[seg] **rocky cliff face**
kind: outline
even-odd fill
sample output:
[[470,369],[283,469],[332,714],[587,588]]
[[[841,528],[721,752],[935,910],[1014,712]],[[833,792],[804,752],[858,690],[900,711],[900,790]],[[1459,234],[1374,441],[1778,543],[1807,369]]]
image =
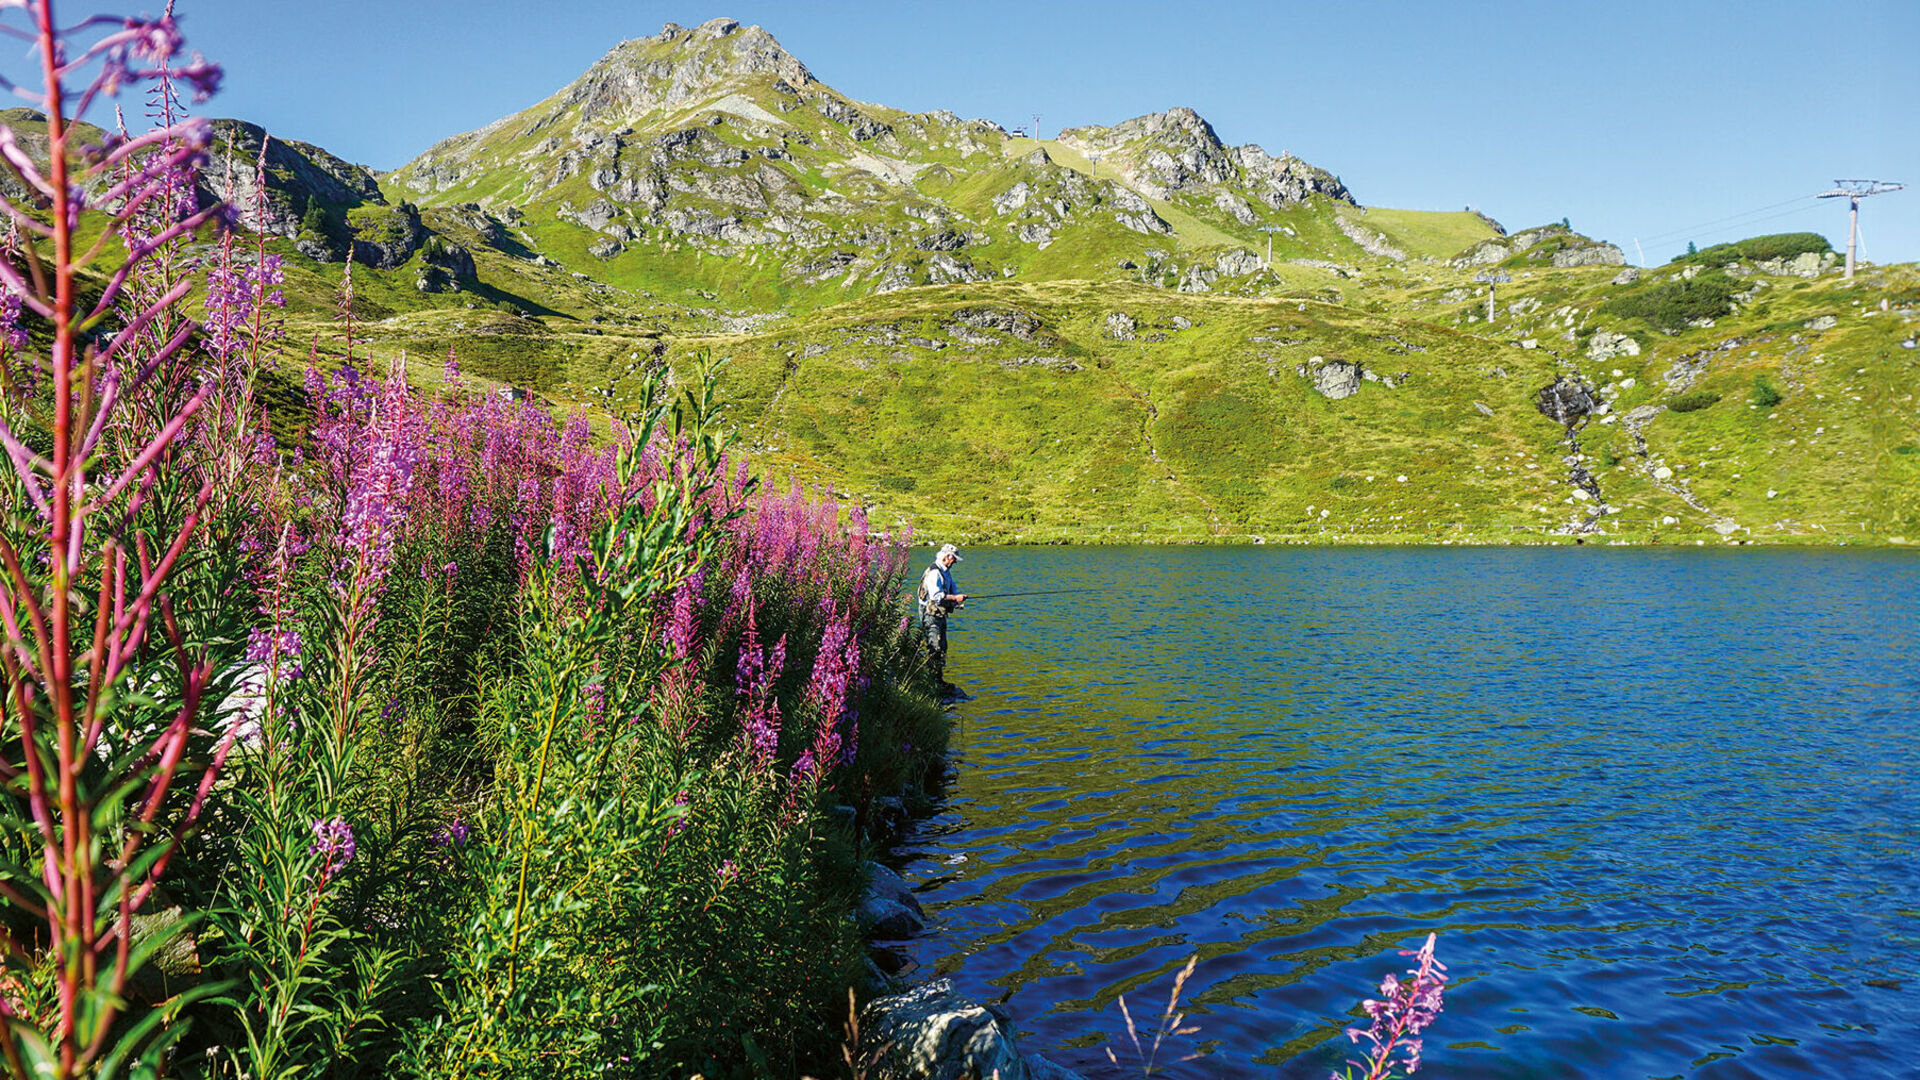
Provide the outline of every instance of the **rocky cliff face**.
[[511,146],[515,163],[549,160],[552,167],[531,178],[535,186],[554,186],[579,172],[583,165],[616,153],[639,127],[666,127],[678,112],[719,104],[719,111],[780,126],[777,116],[755,102],[755,90],[772,89],[795,102],[819,83],[806,68],[761,27],[742,27],[732,19],[715,19],[690,30],[669,22],[658,35],[622,43],[561,91],[532,108],[481,129],[445,140],[396,172],[395,182],[421,196],[448,190],[496,170],[498,152]]
[[1626,263],[1623,251],[1617,246],[1582,235],[1563,225],[1548,225],[1486,240],[1455,257],[1451,263],[1457,268],[1496,266],[1529,267],[1543,264],[1561,268],[1583,266],[1620,266]]
[[1165,200],[1180,192],[1212,192],[1223,196],[1223,206],[1246,224],[1253,223],[1250,209],[1231,200],[1246,194],[1274,209],[1302,202],[1313,194],[1354,205],[1353,196],[1335,176],[1286,154],[1276,158],[1257,146],[1228,147],[1218,137],[1209,123],[1188,107],[1179,107],[1160,114],[1150,114],[1109,127],[1082,127],[1061,132],[1059,142],[1090,156],[1097,155],[1132,187],[1151,198]]
[[[1102,268],[1160,266],[1172,282],[1188,271],[1163,251],[1174,228],[1155,206],[1175,199],[1252,245],[1272,212],[1320,197],[1350,204],[1353,198],[1334,176],[1289,156],[1272,157],[1256,146],[1228,148],[1193,110],[1179,109],[1106,128],[1067,133],[1056,145],[1016,139],[998,125],[941,111],[912,114],[851,100],[821,81],[764,30],[719,18],[691,29],[669,24],[657,35],[622,43],[571,85],[519,114],[439,144],[388,178],[396,193],[431,207],[469,202],[495,214],[510,208],[523,214],[535,242],[582,248],[596,260],[615,260],[641,248],[734,257],[777,254],[781,275],[794,286],[832,286],[858,292],[1013,276],[1064,249]],[[1074,153],[1105,149],[1116,164],[1106,169]],[[563,238],[553,227],[587,232]],[[1057,162],[1047,146],[1066,149]]]
[[[267,141],[264,129],[242,120],[214,120],[208,163],[201,171],[199,182],[203,199],[224,201],[234,207],[247,227],[291,239],[299,239],[302,217],[311,205],[336,210],[386,202],[371,171],[347,162],[318,147],[277,137]],[[264,195],[259,189],[262,140],[267,142]]]
[[784,50],[773,36],[758,26],[744,27],[732,19],[717,18],[689,31],[669,22],[656,37],[622,44],[563,92],[562,106],[578,105],[583,123],[622,126],[642,121],[651,113],[702,104],[733,82],[752,76],[767,76],[796,91],[808,89],[817,81],[802,63]]

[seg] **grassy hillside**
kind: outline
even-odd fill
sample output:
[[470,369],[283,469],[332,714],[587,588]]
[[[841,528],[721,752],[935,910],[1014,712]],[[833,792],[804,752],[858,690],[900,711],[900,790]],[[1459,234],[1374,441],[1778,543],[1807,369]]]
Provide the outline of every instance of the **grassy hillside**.
[[[633,395],[643,371],[708,349],[732,358],[724,388],[746,453],[803,483],[828,485],[871,507],[876,517],[974,540],[1293,540],[1747,542],[1881,543],[1920,536],[1920,433],[1913,406],[1920,277],[1913,266],[1867,267],[1855,281],[1757,272],[1750,263],[1651,269],[1514,267],[1490,326],[1475,271],[1420,254],[1492,232],[1479,216],[1347,211],[1409,251],[1407,260],[1364,257],[1338,269],[1280,263],[1221,279],[1204,295],[1132,280],[1018,279],[902,289],[835,304],[770,311],[714,267],[751,277],[750,260],[692,261],[681,293],[627,288],[491,247],[429,208],[428,222],[473,246],[481,282],[447,295],[414,289],[413,268],[356,271],[361,356],[408,356],[417,380],[434,381],[450,349],[469,375],[532,389],[561,410],[585,409],[602,423]],[[329,299],[341,271],[291,253],[292,337],[339,353]],[[1729,283],[1723,310],[1675,324],[1658,300],[1701,281]],[[1596,408],[1571,431],[1539,408],[1540,392],[1560,379],[1585,387]],[[1358,365],[1358,392],[1330,399],[1315,384],[1328,364]]]
[[[727,356],[728,409],[747,453],[801,483],[829,485],[868,506],[875,517],[973,540],[1290,540],[1896,543],[1920,536],[1920,436],[1912,406],[1920,284],[1913,266],[1871,267],[1844,283],[1820,236],[1759,237],[1646,271],[1620,267],[1621,251],[1555,223],[1508,233],[1480,214],[1365,208],[1335,175],[1290,156],[1224,142],[1189,108],[1033,140],[944,112],[912,113],[850,100],[819,81],[763,31],[720,20],[625,43],[549,100],[442,144],[379,181],[382,198],[347,215],[357,237],[401,265],[356,271],[356,358],[407,363],[417,381],[436,381],[450,351],[470,376],[518,387],[604,426],[631,401],[644,373],[708,349]],[[290,334],[334,364],[346,353],[332,314],[342,269],[275,241],[289,261]],[[274,400],[296,417],[300,399],[288,379]],[[1488,273],[1502,275],[1489,322]]]

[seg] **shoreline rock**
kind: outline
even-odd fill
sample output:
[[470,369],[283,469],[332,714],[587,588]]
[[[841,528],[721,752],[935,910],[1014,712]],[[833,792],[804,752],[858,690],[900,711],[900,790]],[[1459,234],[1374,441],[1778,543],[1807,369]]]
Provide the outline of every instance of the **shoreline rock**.
[[911,990],[871,1000],[859,1013],[860,1041],[855,1055],[862,1074],[870,1080],[957,1080],[998,1076],[999,1080],[1083,1080],[1081,1075],[1036,1055],[1022,1054],[1017,1045],[1010,1018],[1005,1012],[961,996],[949,979],[941,978]]

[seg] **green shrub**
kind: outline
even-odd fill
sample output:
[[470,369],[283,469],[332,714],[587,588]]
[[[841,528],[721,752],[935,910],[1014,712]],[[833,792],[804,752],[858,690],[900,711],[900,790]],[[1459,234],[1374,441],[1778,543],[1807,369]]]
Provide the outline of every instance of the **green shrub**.
[[316,201],[310,201],[302,215],[300,226],[301,238],[326,239],[334,235],[335,225],[332,217],[325,206]]
[[1833,251],[1830,242],[1821,234],[1802,232],[1761,236],[1730,243],[1713,245],[1703,250],[1696,250],[1690,242],[1688,253],[1671,260],[1676,263],[1684,262],[1720,265],[1739,260],[1757,261],[1790,258],[1807,253],[1822,253]]
[[1675,331],[1684,329],[1692,319],[1722,317],[1733,309],[1733,298],[1739,290],[1739,284],[1720,271],[1705,271],[1691,279],[1655,283],[1609,300],[1600,306],[1603,310],[1616,314],[1641,319],[1662,330]]
[[1762,374],[1755,374],[1750,400],[1753,405],[1760,408],[1771,408],[1779,404],[1783,399],[1781,392]]
[[369,204],[348,209],[347,224],[354,238],[372,243],[405,244],[413,235],[413,221],[404,208]]
[[1719,394],[1707,391],[1694,391],[1677,395],[1668,402],[1669,410],[1682,413],[1696,411],[1710,407],[1721,399]]

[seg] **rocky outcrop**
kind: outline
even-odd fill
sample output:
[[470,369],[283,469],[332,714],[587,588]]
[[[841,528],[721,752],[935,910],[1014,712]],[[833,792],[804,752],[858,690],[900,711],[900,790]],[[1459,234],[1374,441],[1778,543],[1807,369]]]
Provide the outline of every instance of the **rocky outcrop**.
[[1408,253],[1393,244],[1385,235],[1369,229],[1343,216],[1337,216],[1335,222],[1340,231],[1369,254],[1397,261],[1405,261]]
[[1528,260],[1560,268],[1601,265],[1625,265],[1624,252],[1616,246],[1584,236],[1561,223],[1524,230],[1509,236],[1482,241],[1451,259],[1451,265],[1463,269],[1500,264],[1523,255],[1529,255]]
[[940,979],[907,992],[874,999],[859,1014],[859,1045],[856,1050],[857,1072],[871,1080],[1021,1080],[1079,1080],[1077,1074],[1039,1058],[1022,1055],[1015,1041],[1010,1016],[960,995],[949,979]]
[[1335,360],[1325,362],[1310,370],[1316,391],[1331,400],[1338,400],[1351,396],[1359,390],[1364,371],[1360,364],[1346,361]]
[[1619,356],[1638,356],[1641,350],[1637,341],[1628,335],[1601,330],[1594,333],[1588,343],[1587,355],[1590,360],[1597,362],[1609,360]]
[[1258,146],[1227,147],[1207,122],[1190,108],[1179,107],[1165,113],[1149,114],[1109,127],[1082,127],[1061,132],[1058,141],[1083,153],[1101,154],[1103,168],[1112,168],[1129,185],[1151,198],[1168,199],[1178,192],[1209,192],[1216,187],[1231,186],[1236,196],[1250,197],[1276,209],[1319,195],[1352,204],[1353,196],[1335,176],[1284,153],[1275,158]]
[[471,252],[462,245],[451,243],[438,236],[429,236],[421,246],[420,253],[423,266],[416,280],[416,288],[423,292],[453,292],[477,280],[477,268]]
[[564,91],[563,104],[581,106],[580,119],[590,122],[625,122],[650,111],[676,109],[711,99],[716,91],[745,76],[767,75],[797,90],[806,90],[818,82],[803,64],[786,51],[771,34],[757,26],[743,27],[733,19],[716,18],[690,30],[668,22],[657,36],[627,42],[612,51]]
[[1791,258],[1781,258],[1762,261],[1755,264],[1756,269],[1768,274],[1778,276],[1790,276],[1812,279],[1830,269],[1838,262],[1839,256],[1832,252],[1806,252]]
[[[303,219],[311,207],[320,209],[334,222],[349,208],[386,202],[372,173],[316,146],[272,137],[258,125],[236,120],[215,120],[207,162],[196,181],[203,202],[221,200],[234,208],[243,227],[289,239],[300,239]],[[265,192],[260,191],[260,157],[263,140],[266,144]]]
[[1583,266],[1623,266],[1626,261],[1623,251],[1612,243],[1596,242],[1554,252],[1550,264],[1559,268]]
[[429,233],[422,224],[418,210],[409,203],[394,207],[359,207],[349,216],[351,253],[356,263],[385,270],[396,269],[406,262],[428,237]]
[[1536,394],[1536,406],[1543,415],[1565,426],[1575,425],[1596,409],[1599,403],[1593,386],[1582,379],[1570,376],[1564,376],[1542,389]]
[[821,93],[812,100],[814,108],[824,117],[836,123],[846,126],[849,134],[854,140],[863,142],[875,140],[891,132],[890,126],[876,119],[836,96]]
[[926,262],[928,282],[934,285],[987,281],[989,276],[977,270],[969,260],[943,252],[932,255]]
[[447,208],[443,211],[455,225],[473,230],[481,243],[499,250],[504,250],[509,243],[510,236],[506,223],[475,203],[460,203]]
[[966,308],[953,312],[952,319],[955,324],[977,330],[999,331],[1024,341],[1034,341],[1040,328],[1040,321],[1030,313],[1018,309],[1004,308]]
[[1188,267],[1179,279],[1178,290],[1185,293],[1207,293],[1218,279],[1220,273],[1212,268],[1196,265]]
[[1243,249],[1237,249],[1219,256],[1216,261],[1216,268],[1221,275],[1230,276],[1242,276],[1255,273],[1262,269],[1264,264],[1259,256]]
[[1505,261],[1514,254],[1513,248],[1497,239],[1489,239],[1473,246],[1449,261],[1453,267],[1463,269],[1495,265]]
[[1173,231],[1171,225],[1159,216],[1145,200],[1136,193],[1112,184],[1110,203],[1118,211],[1114,214],[1116,222],[1133,231],[1148,235],[1170,235]]
[[1124,312],[1113,312],[1106,316],[1104,322],[1104,336],[1109,339],[1130,341],[1135,339],[1138,327],[1137,321],[1130,315]]
[[961,249],[969,243],[970,238],[967,233],[952,229],[945,229],[920,238],[915,246],[922,250],[948,252]]

